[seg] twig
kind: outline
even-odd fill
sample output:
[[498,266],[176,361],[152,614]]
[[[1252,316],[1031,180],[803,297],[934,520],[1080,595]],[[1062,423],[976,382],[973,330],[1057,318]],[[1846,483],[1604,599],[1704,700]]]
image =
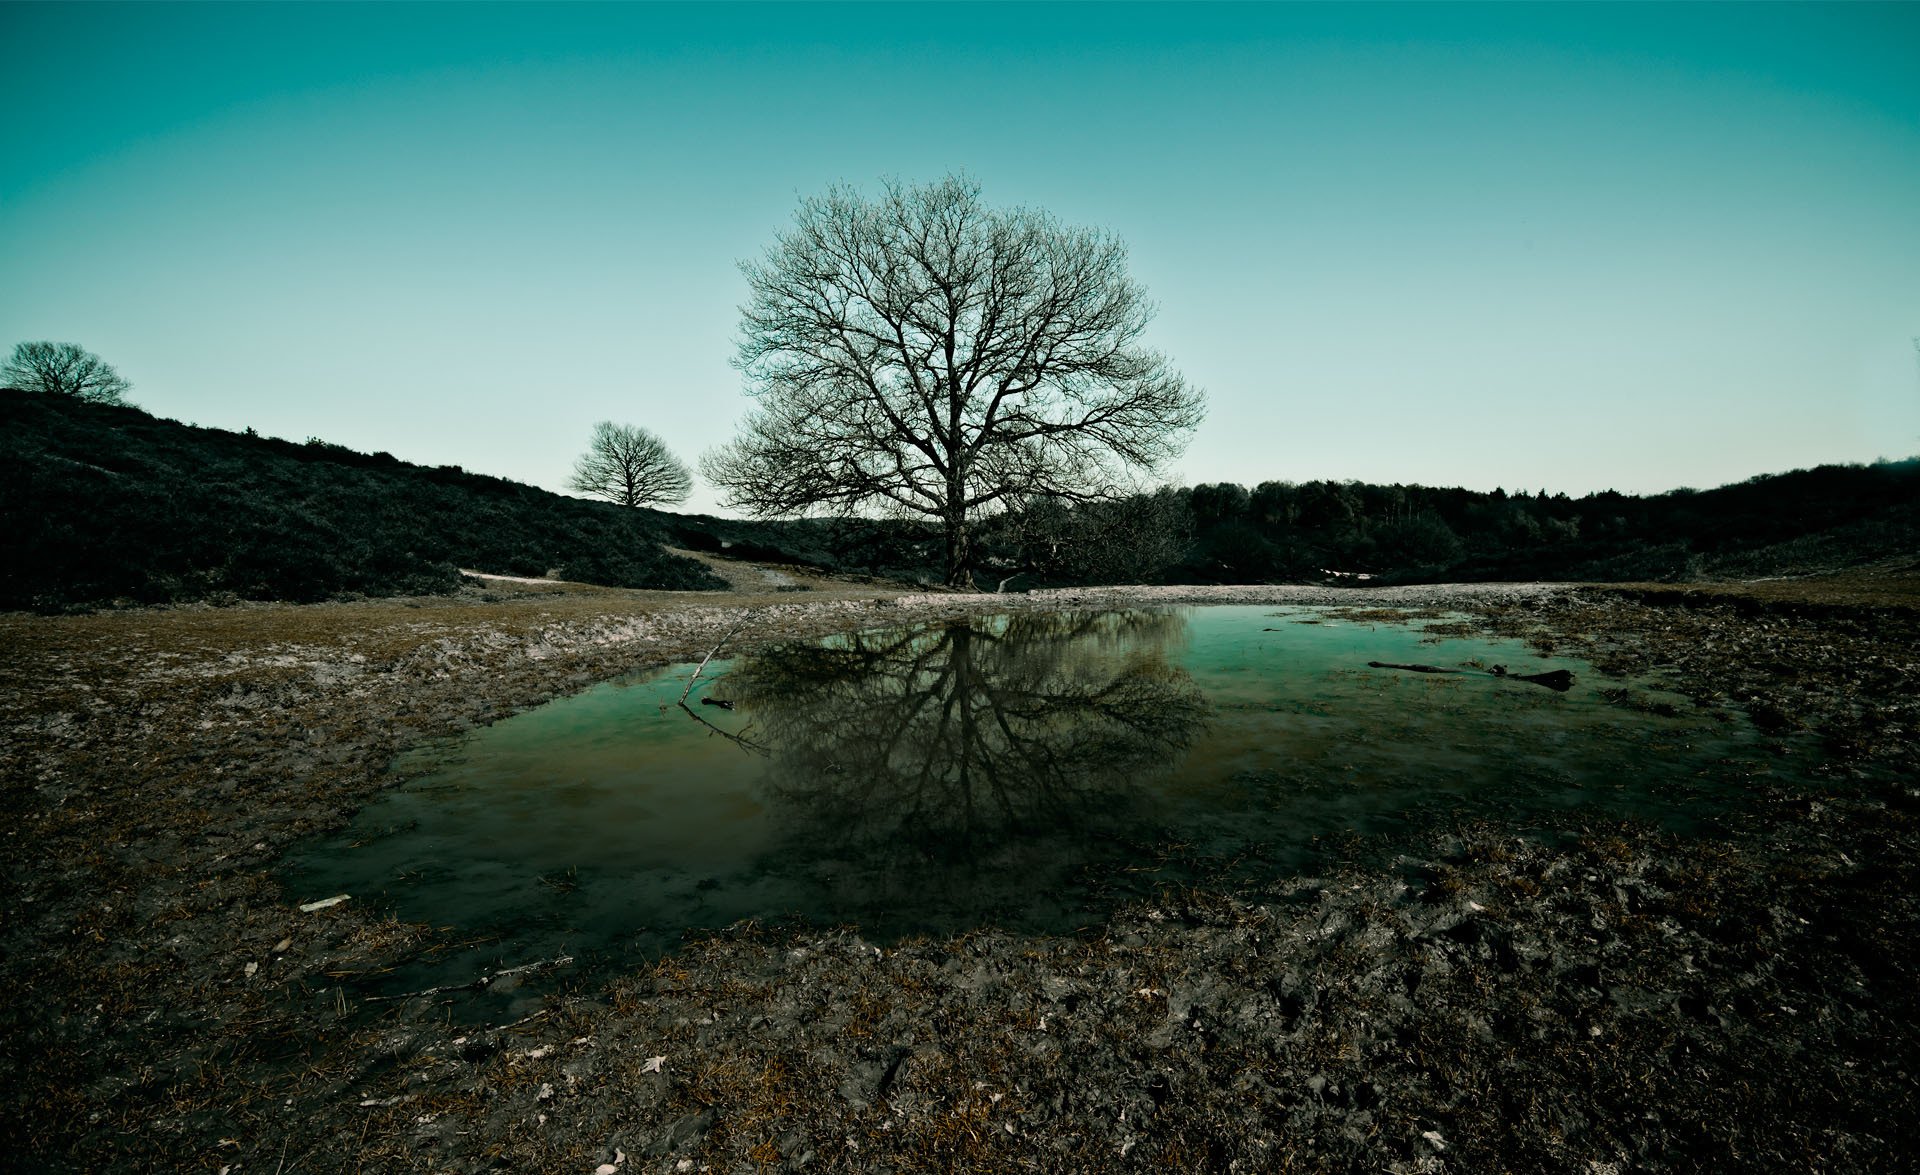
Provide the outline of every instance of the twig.
[[553,1009],[547,1008],[542,1008],[524,1017],[507,1024],[481,1030],[487,1033],[495,1033],[504,1032],[549,1015]]
[[714,734],[733,742],[744,750],[765,757],[771,757],[770,749],[756,740],[749,738],[745,732],[735,733],[724,730],[708,720],[695,711],[682,700],[678,706],[691,718]]
[[710,661],[753,617],[753,612],[748,612],[707,652],[689,678],[678,701],[679,707],[696,722],[708,728],[711,733],[720,735],[751,753],[767,756],[771,753],[765,746],[747,737],[744,732],[737,734],[723,730],[697,713],[686,703],[692,688]]
[[748,612],[711,648],[701,660],[687,682],[679,701],[683,708],[694,684],[708,663],[725,645],[752,617],[752,613]]
[[366,996],[366,1002],[390,1002],[431,996],[451,991],[458,991],[486,986],[496,979],[512,975],[527,973],[570,964],[574,961],[572,956],[561,955],[550,960],[541,960],[484,974],[472,980],[462,983],[437,986],[417,991],[388,996]]

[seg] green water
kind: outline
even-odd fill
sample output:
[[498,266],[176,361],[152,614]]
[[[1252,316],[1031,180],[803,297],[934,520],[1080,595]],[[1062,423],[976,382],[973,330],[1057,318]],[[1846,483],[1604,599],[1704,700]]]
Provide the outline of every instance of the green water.
[[[1420,623],[1364,622],[1308,609],[1246,606],[1090,613],[1028,613],[784,645],[708,667],[680,705],[693,666],[674,666],[606,684],[400,759],[393,770],[415,778],[371,803],[342,835],[306,846],[288,861],[287,887],[298,900],[340,892],[488,940],[485,946],[389,977],[396,991],[474,975],[484,957],[508,964],[559,953],[624,962],[669,951],[685,931],[752,919],[854,925],[880,939],[989,925],[1056,932],[1099,923],[1116,903],[1165,885],[1205,880],[1252,884],[1318,865],[1329,842],[1392,845],[1420,829],[1476,817],[1545,836],[1589,818],[1626,814],[1684,828],[1768,769],[1748,728],[1681,703],[1666,717],[1606,700],[1607,682],[1580,661],[1541,658],[1515,642],[1431,637]],[[1566,693],[1476,672],[1446,675],[1368,668],[1368,661],[1572,670],[1578,683]]]

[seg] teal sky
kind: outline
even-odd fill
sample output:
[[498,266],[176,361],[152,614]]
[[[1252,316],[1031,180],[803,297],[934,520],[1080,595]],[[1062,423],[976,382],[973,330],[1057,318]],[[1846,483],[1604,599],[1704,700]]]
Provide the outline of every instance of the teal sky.
[[0,5],[0,349],[24,339],[76,340],[116,364],[148,411],[197,423],[338,443],[560,487],[596,419],[653,427],[686,459],[727,438],[747,403],[728,361],[744,284],[734,264],[763,250],[803,197],[833,184],[970,172],[993,203],[1030,205],[1119,234],[1161,311],[1149,339],[1210,394],[1210,415],[1172,475],[1182,481],[1348,478],[1580,492],[1706,486],[1792,467],[1920,453],[1920,3],[1895,5],[939,6]]

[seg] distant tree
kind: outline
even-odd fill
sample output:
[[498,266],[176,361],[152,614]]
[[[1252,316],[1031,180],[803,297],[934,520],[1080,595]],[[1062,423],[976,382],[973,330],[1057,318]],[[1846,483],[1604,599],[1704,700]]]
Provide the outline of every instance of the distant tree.
[[4,367],[0,369],[0,380],[8,386],[30,391],[71,395],[83,401],[123,405],[132,385],[118,374],[113,367],[77,344],[37,341],[18,343]]
[[1268,481],[1259,484],[1250,494],[1249,514],[1258,525],[1268,530],[1276,531],[1292,526],[1298,518],[1299,508],[1296,490],[1292,483],[1283,481]]
[[990,208],[971,181],[952,176],[926,187],[890,183],[876,202],[841,187],[805,202],[761,262],[742,265],[749,287],[737,360],[757,401],[734,440],[706,455],[702,470],[734,506],[758,517],[870,507],[937,520],[945,530],[945,578],[956,585],[970,578],[970,519],[1040,495],[1081,501],[1124,497],[1126,476],[1155,470],[1178,452],[1203,415],[1203,397],[1139,340],[1153,312],[1142,287],[1128,276],[1124,246],[1105,233],[1063,226],[1039,210]]
[[1245,488],[1233,482],[1195,485],[1189,496],[1196,526],[1203,530],[1241,519],[1249,509],[1250,497]]
[[1464,545],[1456,533],[1435,513],[1420,513],[1406,518],[1394,520],[1381,527],[1376,537],[1377,549],[1390,565],[1397,567],[1446,565],[1458,560],[1464,553]]
[[588,450],[578,460],[568,486],[576,491],[600,497],[626,507],[638,507],[649,503],[676,504],[684,501],[693,489],[689,470],[658,437],[644,428],[604,421],[595,425]]

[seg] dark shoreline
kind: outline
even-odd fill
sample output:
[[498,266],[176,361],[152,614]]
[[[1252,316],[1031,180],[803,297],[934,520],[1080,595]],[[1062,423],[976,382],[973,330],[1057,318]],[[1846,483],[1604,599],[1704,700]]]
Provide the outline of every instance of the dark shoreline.
[[[990,931],[881,951],[849,932],[811,935],[738,928],[699,941],[656,967],[571,996],[506,1029],[452,1029],[430,1000],[347,1007],[349,978],[435,947],[435,934],[343,905],[305,914],[287,906],[269,872],[281,846],[341,820],[374,789],[392,752],[643,664],[701,655],[744,605],[767,640],[943,611],[1122,602],[1116,589],[1042,600],[833,592],[745,598],[628,593],[2,619],[10,870],[3,914],[7,1151],[28,1169],[439,1170],[636,1170],[1109,1168],[1479,1170],[1896,1169],[1911,1163],[1901,1129],[1915,1114],[1920,937],[1919,612],[1858,593],[1548,589],[1312,593],[1350,604],[1456,607],[1604,666],[1654,672],[1702,705],[1741,708],[1790,755],[1817,748],[1826,778],[1817,790],[1757,789],[1749,818],[1713,837],[1680,839],[1629,826],[1589,827],[1552,849],[1488,825],[1439,828],[1391,874],[1352,868],[1247,893],[1188,892],[1128,909],[1093,939],[1030,938]],[[1255,588],[1246,602],[1321,602]],[[1148,588],[1148,602],[1202,602]]]

